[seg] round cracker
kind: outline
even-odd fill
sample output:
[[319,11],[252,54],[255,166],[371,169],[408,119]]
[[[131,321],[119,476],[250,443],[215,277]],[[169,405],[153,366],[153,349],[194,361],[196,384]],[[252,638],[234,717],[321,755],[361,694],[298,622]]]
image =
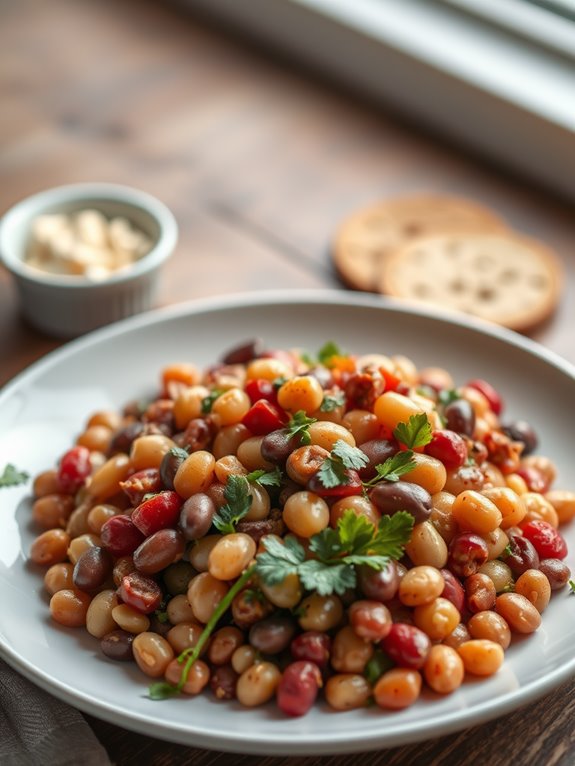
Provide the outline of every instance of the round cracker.
[[390,255],[380,273],[379,288],[382,292],[398,297],[435,304],[445,308],[463,311],[518,331],[525,331],[533,328],[551,315],[559,300],[562,270],[558,258],[543,243],[511,233],[468,233],[454,232],[416,240]]
[[337,232],[333,244],[332,255],[337,271],[345,283],[354,289],[378,292],[379,276],[385,259],[388,255],[416,238],[451,231],[508,231],[505,222],[490,210],[475,202],[466,199],[446,196],[422,195],[384,201],[357,211],[344,221]]

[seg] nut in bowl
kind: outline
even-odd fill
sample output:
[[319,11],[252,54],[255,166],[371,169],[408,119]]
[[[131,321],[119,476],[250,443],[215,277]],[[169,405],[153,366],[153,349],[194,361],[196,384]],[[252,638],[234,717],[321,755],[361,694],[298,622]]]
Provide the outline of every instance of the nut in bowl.
[[173,251],[177,240],[177,224],[173,215],[165,205],[150,195],[132,188],[113,184],[95,183],[61,186],[38,193],[19,202],[6,213],[0,223],[0,256],[5,267],[12,273],[19,291],[22,315],[35,327],[53,336],[65,338],[73,337],[150,308],[154,304],[160,268]]

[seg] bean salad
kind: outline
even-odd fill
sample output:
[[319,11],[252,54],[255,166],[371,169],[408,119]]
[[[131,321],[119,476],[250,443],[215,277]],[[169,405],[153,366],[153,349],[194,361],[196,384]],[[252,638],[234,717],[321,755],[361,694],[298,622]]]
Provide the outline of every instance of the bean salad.
[[252,708],[274,700],[287,716],[303,716],[321,696],[333,710],[350,710],[373,703],[384,710],[399,710],[415,703],[425,686],[441,696],[456,691],[467,678],[496,674],[515,635],[536,632],[554,591],[571,585],[566,543],[558,527],[575,517],[575,492],[555,488],[556,468],[538,449],[538,436],[526,420],[506,420],[501,394],[483,378],[457,383],[443,367],[419,368],[407,356],[347,353],[330,341],[314,355],[297,350],[269,349],[254,339],[225,353],[219,362],[204,370],[186,362],[163,368],[158,393],[147,401],[131,401],[121,412],[97,411],[56,466],[34,478],[32,516],[40,533],[31,546],[30,560],[46,568],[44,581],[54,622],[87,630],[110,661],[135,662],[149,680],[148,695],[153,701],[205,692]]

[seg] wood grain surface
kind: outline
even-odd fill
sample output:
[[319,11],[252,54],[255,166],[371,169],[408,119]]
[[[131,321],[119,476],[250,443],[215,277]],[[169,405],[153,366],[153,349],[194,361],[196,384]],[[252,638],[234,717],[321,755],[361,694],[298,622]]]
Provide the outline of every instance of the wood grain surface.
[[[329,258],[330,238],[340,218],[362,204],[392,195],[426,191],[463,195],[491,206],[520,231],[543,240],[557,251],[565,268],[565,291],[558,312],[535,338],[574,362],[575,228],[573,209],[543,192],[507,175],[408,123],[341,90],[180,10],[177,6],[150,0],[17,0],[0,0],[0,213],[25,196],[51,186],[78,181],[107,181],[129,184],[157,195],[175,212],[181,231],[176,253],[164,269],[160,303],[165,305],[205,296],[278,287],[342,289]],[[571,682],[542,700],[495,721],[461,733],[427,742],[390,751],[339,757],[269,758],[213,753],[166,743],[90,718],[90,723],[117,766],[155,765],[234,766],[334,766],[387,764],[391,766],[473,764],[549,766],[575,764],[575,685]],[[59,344],[24,325],[18,314],[17,297],[9,275],[0,269],[0,385]]]

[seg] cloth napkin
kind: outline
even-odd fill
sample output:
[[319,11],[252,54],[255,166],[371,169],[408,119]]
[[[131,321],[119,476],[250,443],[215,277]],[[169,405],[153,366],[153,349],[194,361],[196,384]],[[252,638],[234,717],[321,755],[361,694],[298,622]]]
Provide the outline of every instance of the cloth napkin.
[[51,696],[14,671],[0,659],[0,765],[5,766],[99,766],[111,766],[106,752],[79,711]]

